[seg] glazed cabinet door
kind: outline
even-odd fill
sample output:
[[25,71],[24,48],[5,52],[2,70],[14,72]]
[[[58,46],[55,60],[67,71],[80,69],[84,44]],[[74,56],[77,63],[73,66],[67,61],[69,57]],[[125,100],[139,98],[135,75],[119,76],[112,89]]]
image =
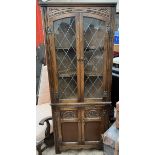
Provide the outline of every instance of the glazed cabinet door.
[[79,71],[80,73],[78,60],[79,54],[79,47],[80,49],[79,42],[79,29],[78,27],[79,23],[77,14],[73,13],[75,14],[68,14],[64,16],[62,15],[60,19],[60,17],[54,18],[48,23],[50,28],[52,32],[50,36],[51,59],[51,70],[53,70],[52,74],[53,84],[53,98],[55,98],[56,102],[64,102],[70,100],[78,101],[80,97],[80,76]]
[[[97,11],[95,12],[94,14],[88,13],[81,13],[80,17],[81,27],[81,32],[80,30],[81,36],[81,57],[82,61],[81,74],[81,93],[82,99],[83,101],[88,100],[92,101],[92,99],[96,101],[107,101],[107,99],[110,89],[109,90],[111,84],[110,82],[111,76],[110,71],[112,59],[112,48],[110,48],[112,44],[112,38],[111,40],[112,32],[112,27],[110,24],[112,19],[111,18],[111,11],[113,11],[109,8],[97,8],[93,10]],[[105,15],[104,13],[102,17],[95,13],[100,10],[105,11]]]
[[83,78],[84,78],[83,90],[84,94],[84,98],[91,98],[102,99],[103,95],[104,87],[104,69],[105,63],[104,59],[105,55],[104,45],[106,30],[106,22],[102,20],[98,19],[94,17],[83,16],[83,41],[84,45],[83,48],[84,68],[84,74]]
[[68,100],[75,102],[83,102],[88,99],[102,100],[107,97],[111,88],[111,78],[112,56],[112,40],[113,36],[112,17],[112,11],[114,10],[109,7],[87,8],[60,8],[58,9],[50,7],[52,8],[47,8],[48,20],[48,26],[47,30],[49,33],[49,46],[50,56],[49,54],[50,67],[51,81],[52,93],[51,95],[54,100],[53,102],[69,102]]

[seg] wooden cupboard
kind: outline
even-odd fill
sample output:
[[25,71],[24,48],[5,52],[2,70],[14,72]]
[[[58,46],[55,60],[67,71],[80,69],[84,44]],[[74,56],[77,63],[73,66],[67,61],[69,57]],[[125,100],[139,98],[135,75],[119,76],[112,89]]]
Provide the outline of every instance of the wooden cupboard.
[[56,153],[61,153],[61,151],[68,149],[79,149],[100,148],[102,144],[101,139],[101,135],[106,131],[109,126],[109,114],[111,107],[111,90],[112,68],[113,33],[114,27],[115,4],[109,3],[86,3],[88,2],[78,3],[77,1],[70,3],[52,2],[54,1],[47,1],[45,2],[40,2],[42,9],[44,25],[44,30],[46,38],[46,54],[48,69],[49,80],[51,100],[52,111],[54,127],[55,145]]

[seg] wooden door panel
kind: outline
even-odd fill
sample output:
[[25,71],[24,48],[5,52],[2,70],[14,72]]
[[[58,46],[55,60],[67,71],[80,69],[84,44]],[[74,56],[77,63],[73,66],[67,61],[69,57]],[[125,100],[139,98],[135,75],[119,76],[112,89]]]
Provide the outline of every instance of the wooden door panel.
[[79,138],[77,137],[79,136],[78,133],[78,123],[74,122],[76,123],[70,122],[64,122],[66,123],[62,123],[61,127],[62,131],[62,142],[78,142]]
[[109,126],[109,115],[108,106],[100,107],[94,105],[93,107],[91,106],[85,107],[82,111],[82,127],[83,129],[82,136],[85,142],[88,141],[91,143],[98,142],[100,141],[101,135],[102,134],[106,131]]
[[100,140],[101,132],[102,128],[101,130],[101,122],[86,122],[85,125],[85,141],[99,141]]
[[101,109],[103,109],[99,107],[93,108],[95,105],[93,107],[89,106],[91,107],[85,107],[82,112],[83,116],[82,114],[82,125],[83,131],[82,135],[83,139],[83,142],[89,141],[93,142],[95,141],[99,141],[100,139],[101,132],[103,127],[102,128],[101,121],[102,121],[101,116]]
[[63,143],[67,144],[68,141],[68,145],[71,141],[71,143],[73,142],[80,143],[81,141],[81,124],[80,120],[81,116],[81,111],[77,108],[71,108],[63,107],[65,108],[60,108],[60,112],[61,128],[61,134],[60,132],[62,139],[62,143]]

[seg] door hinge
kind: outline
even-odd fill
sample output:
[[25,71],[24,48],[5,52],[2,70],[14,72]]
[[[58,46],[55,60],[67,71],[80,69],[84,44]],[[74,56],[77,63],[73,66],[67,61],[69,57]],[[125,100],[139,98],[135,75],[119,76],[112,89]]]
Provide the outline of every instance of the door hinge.
[[106,32],[108,33],[109,37],[113,37],[114,33],[110,24],[109,22],[106,26]]
[[51,27],[47,27],[47,32],[48,34],[52,34],[53,32],[53,28]]
[[109,97],[108,92],[109,91],[104,91],[103,93],[103,97]]

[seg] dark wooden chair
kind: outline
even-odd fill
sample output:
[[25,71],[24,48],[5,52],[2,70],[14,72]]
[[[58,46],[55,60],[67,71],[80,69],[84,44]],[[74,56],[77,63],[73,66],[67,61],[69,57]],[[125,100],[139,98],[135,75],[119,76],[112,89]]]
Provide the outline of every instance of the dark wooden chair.
[[38,96],[38,99],[36,107],[36,148],[39,154],[40,155],[42,155],[42,153],[46,148],[54,145],[53,125],[52,116],[52,115],[50,103],[49,87],[48,82],[47,66],[42,66],[41,76],[40,80]]

